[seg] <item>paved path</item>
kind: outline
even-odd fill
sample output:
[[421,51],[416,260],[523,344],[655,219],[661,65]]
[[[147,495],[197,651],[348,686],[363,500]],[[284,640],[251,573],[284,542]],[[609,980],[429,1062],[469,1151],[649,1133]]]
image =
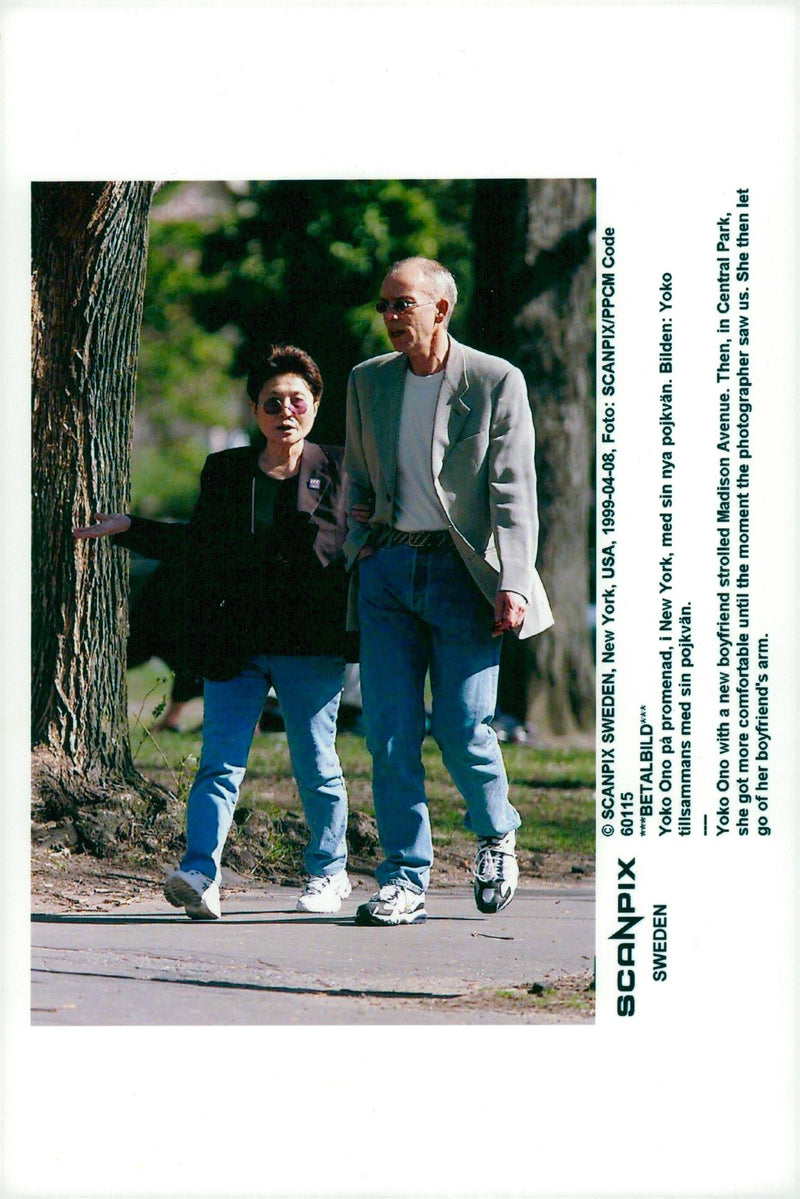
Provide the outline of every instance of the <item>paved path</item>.
[[497,989],[529,986],[561,974],[578,974],[592,969],[594,953],[594,896],[590,879],[581,886],[521,889],[507,910],[490,918],[477,912],[468,888],[429,891],[427,924],[385,929],[357,927],[353,922],[355,907],[369,895],[371,887],[358,887],[336,916],[312,916],[295,912],[296,891],[284,888],[253,890],[223,898],[224,919],[217,922],[192,922],[162,902],[137,903],[112,914],[34,914],[33,922],[32,1022],[37,1025],[187,1025],[483,1023],[552,1022],[554,1017],[526,1009],[522,1015],[493,999]]

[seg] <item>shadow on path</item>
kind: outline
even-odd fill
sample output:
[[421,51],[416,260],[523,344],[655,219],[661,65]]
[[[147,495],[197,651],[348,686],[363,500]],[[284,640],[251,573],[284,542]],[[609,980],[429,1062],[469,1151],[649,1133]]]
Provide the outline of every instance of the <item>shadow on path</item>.
[[[298,915],[293,908],[280,912],[261,913],[257,911],[232,913],[219,920],[193,920],[181,914],[166,913],[162,915],[156,913],[139,916],[128,916],[93,914],[62,914],[34,913],[31,917],[31,923],[97,925],[105,926],[120,925],[164,925],[174,924],[222,928],[253,924],[258,925],[328,925],[332,927],[369,927],[371,931],[379,931],[379,926],[355,926],[355,915],[331,920],[330,916]],[[432,915],[428,913],[427,922],[468,923],[481,922],[481,916],[452,916]],[[397,925],[390,928],[415,927],[408,925]],[[241,919],[241,917],[260,917],[256,919]],[[291,921],[283,918],[291,915]]]
[[50,976],[63,975],[67,977],[150,983],[154,982],[172,985],[270,993],[351,998],[441,1000],[461,998],[464,993],[440,993],[436,992],[337,988],[322,988],[279,986],[218,980],[164,978],[156,976],[138,976],[112,973],[75,971],[35,968],[31,973]]

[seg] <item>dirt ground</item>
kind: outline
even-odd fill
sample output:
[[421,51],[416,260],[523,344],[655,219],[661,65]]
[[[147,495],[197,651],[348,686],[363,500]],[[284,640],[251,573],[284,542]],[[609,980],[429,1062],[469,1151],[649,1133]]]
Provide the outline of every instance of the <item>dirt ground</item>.
[[[176,863],[147,859],[140,853],[132,852],[106,861],[86,854],[34,843],[31,856],[31,899],[33,912],[101,912],[144,901],[163,901],[162,888],[163,880]],[[565,855],[533,855],[520,853],[521,880],[525,886],[574,885],[584,882],[591,886],[593,868],[590,863],[577,863]],[[470,883],[472,860],[466,838],[462,847],[440,851],[432,873],[431,887],[465,886]],[[277,871],[272,879],[249,876],[229,868],[225,873],[228,892],[277,885],[297,888],[302,880],[292,871],[281,877]],[[371,875],[372,863],[361,859],[350,863],[348,870],[367,881]]]

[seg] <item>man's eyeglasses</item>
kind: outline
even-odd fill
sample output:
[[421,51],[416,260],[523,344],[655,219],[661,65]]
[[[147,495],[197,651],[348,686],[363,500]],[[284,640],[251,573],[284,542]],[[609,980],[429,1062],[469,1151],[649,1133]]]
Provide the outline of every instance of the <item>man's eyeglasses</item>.
[[264,414],[272,416],[282,414],[284,409],[286,403],[293,414],[300,415],[305,414],[308,408],[308,403],[306,399],[302,398],[288,398],[282,401],[276,398],[270,398],[260,402],[259,406]]
[[385,299],[380,299],[375,306],[377,312],[381,314],[391,311],[399,315],[417,307],[427,306],[437,303],[437,301],[419,302],[411,299],[401,298],[394,301],[390,301]]

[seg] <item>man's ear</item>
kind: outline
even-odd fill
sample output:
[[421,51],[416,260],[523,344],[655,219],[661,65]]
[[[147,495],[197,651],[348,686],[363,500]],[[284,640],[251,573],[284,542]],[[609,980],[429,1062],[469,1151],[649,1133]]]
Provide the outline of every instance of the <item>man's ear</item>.
[[436,321],[440,323],[445,320],[450,307],[447,299],[443,298],[436,302]]

